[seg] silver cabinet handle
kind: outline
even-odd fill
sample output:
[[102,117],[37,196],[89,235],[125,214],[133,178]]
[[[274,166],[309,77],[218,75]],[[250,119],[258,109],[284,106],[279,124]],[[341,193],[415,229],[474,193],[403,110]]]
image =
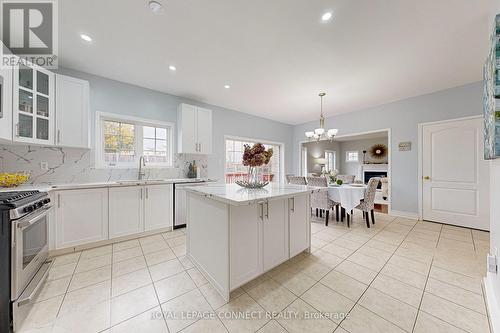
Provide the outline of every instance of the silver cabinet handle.
[[59,130],[57,130],[57,143],[60,143],[60,137],[61,131]]
[[202,150],[202,145],[203,144],[199,143],[199,152],[203,151]]
[[61,197],[61,196],[62,195],[58,194],[58,208],[62,207],[61,206],[61,201],[60,203],[61,199],[60,201]]
[[289,200],[291,200],[291,211],[294,212],[295,212],[295,198],[293,197]]
[[259,217],[263,222],[264,218],[264,210],[263,205],[264,205],[263,203],[259,203],[260,209],[260,215]]
[[265,203],[266,207],[266,215],[265,215],[268,220],[269,218],[269,202],[267,202]]
[[16,127],[15,132],[16,137],[19,137],[19,123],[17,123],[15,127]]

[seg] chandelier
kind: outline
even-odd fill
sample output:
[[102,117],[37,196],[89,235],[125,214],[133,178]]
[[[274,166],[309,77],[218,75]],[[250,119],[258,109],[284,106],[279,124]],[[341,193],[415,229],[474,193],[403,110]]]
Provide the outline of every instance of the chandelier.
[[323,97],[327,94],[325,93],[320,93],[319,95],[321,102],[321,103],[320,126],[313,131],[309,131],[305,132],[305,136],[309,139],[315,139],[318,141],[327,139],[328,140],[333,141],[333,139],[338,132],[338,129],[331,129],[325,130],[325,126],[324,125],[325,121],[323,113]]

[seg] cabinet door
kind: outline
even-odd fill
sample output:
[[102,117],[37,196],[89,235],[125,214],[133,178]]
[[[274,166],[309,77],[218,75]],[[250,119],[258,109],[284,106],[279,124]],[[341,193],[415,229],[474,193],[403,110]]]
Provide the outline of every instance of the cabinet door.
[[84,190],[70,190],[57,192],[55,197],[56,201],[55,222],[55,248],[60,249],[108,239],[108,189],[86,189]]
[[1,106],[0,115],[0,139],[5,140],[12,141],[12,75],[12,69],[8,68],[0,68],[0,108]]
[[231,290],[238,287],[258,276],[263,273],[262,258],[262,204],[254,204],[256,205],[238,206],[230,206],[230,282]]
[[67,147],[84,148],[89,148],[89,85],[88,81],[81,80],[63,75],[56,75],[56,90],[57,94],[56,103],[56,132],[55,141],[56,145]]
[[289,258],[288,241],[288,217],[286,213],[287,205],[287,201],[283,199],[284,200],[275,200],[267,202],[264,206],[263,233],[263,256],[264,272],[276,266],[285,261]]
[[13,73],[13,121],[15,129],[14,137],[14,141],[29,143],[54,145],[54,127],[55,123],[54,104],[54,82],[55,74],[35,65],[21,65],[15,67]]
[[109,236],[112,238],[139,233],[144,231],[143,206],[144,188],[139,186],[135,186],[131,187],[118,187],[109,189]]
[[212,111],[207,109],[199,108],[197,110],[197,132],[198,152],[202,154],[212,154]]
[[179,126],[178,130],[179,136],[178,142],[179,146],[178,149],[178,153],[183,153],[194,154],[198,153],[198,149],[196,132],[197,122],[197,112],[196,107],[186,104],[181,104],[179,107],[178,118],[179,116]]
[[145,187],[145,195],[144,214],[145,218],[144,223],[146,231],[162,228],[172,227],[172,192],[173,186],[170,184],[166,185],[153,185]]
[[310,228],[309,195],[302,195],[289,199],[289,221],[290,257],[293,257],[310,247]]

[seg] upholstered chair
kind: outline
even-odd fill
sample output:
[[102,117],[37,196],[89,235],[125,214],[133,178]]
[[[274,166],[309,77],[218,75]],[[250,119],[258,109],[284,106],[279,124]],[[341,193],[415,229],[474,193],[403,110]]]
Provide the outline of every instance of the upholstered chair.
[[363,216],[366,220],[367,227],[370,228],[370,219],[369,215],[371,214],[372,224],[375,224],[374,209],[374,204],[375,196],[378,185],[380,178],[378,177],[372,177],[369,181],[366,190],[365,188],[364,200],[355,208],[363,211]]
[[355,179],[355,175],[337,175],[336,178],[338,180],[343,180],[341,181],[345,184],[349,184],[353,183]]
[[327,178],[323,177],[307,177],[307,185],[317,187],[326,187],[325,191],[311,193],[311,208],[316,210],[316,215],[322,217],[323,211],[325,212],[325,225],[328,226],[330,209],[340,204],[333,201],[328,198],[328,182]]
[[289,184],[302,185],[307,185],[305,177],[295,176],[289,176],[288,178],[288,182]]
[[389,179],[386,177],[382,177],[380,181],[381,181],[381,186],[382,196],[384,200],[388,200],[387,199],[389,196]]

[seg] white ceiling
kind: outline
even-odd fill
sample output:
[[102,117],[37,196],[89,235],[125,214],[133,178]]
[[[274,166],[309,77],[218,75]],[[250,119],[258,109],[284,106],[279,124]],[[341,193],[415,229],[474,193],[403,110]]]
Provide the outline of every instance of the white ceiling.
[[[164,6],[161,14],[153,16],[145,0],[60,0],[59,4],[60,18],[60,65],[117,80],[292,124],[315,120],[319,117],[319,92],[326,91],[325,112],[327,116],[356,110],[481,80],[483,64],[488,44],[488,10],[492,0],[271,0],[160,0]],[[328,10],[334,11],[334,18],[328,23],[321,23],[321,15]],[[78,36],[83,32],[94,38],[91,44],[82,41]],[[171,63],[178,68],[174,73],[167,68]],[[228,82],[232,89],[223,89]]]

